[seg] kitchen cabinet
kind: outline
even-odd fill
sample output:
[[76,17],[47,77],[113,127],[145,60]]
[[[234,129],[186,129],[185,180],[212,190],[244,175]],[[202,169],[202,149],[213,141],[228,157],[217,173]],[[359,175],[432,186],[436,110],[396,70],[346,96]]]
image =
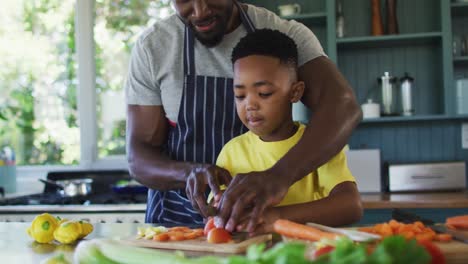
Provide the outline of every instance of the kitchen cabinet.
[[[376,36],[371,36],[371,0],[342,0],[345,25],[345,34],[343,38],[336,38],[336,1],[328,0],[250,0],[246,2],[264,7],[278,13],[277,6],[295,2],[302,6],[301,14],[285,17],[287,19],[294,19],[305,24],[317,35],[330,59],[336,62],[339,68],[353,88],[360,104],[365,103],[369,97],[380,102],[377,79],[386,71],[400,79],[406,71],[415,79],[413,91],[415,114],[411,116],[388,116],[363,120],[353,134],[349,143],[350,147],[355,149],[366,148],[377,148],[381,150],[383,163],[402,163],[468,160],[468,150],[461,148],[461,124],[468,121],[468,115],[456,115],[456,96],[454,80],[461,75],[468,77],[468,58],[464,56],[454,57],[452,53],[452,35],[463,34],[468,35],[468,3],[456,3],[449,0],[397,0],[397,15],[400,34]],[[307,120],[310,116],[305,109],[295,107],[296,120]],[[385,29],[385,1],[381,0],[382,13]]]
[[[468,17],[468,2],[452,2],[451,5],[451,24],[453,35],[453,43],[455,43],[454,49],[459,50],[453,56],[453,72],[454,80],[464,78],[468,78]],[[462,41],[465,41],[465,53],[461,53],[462,47]]]

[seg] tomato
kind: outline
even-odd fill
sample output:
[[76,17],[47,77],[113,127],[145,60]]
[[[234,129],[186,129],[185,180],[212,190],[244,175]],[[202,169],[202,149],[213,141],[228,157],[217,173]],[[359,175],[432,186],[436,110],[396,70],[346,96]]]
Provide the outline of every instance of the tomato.
[[316,250],[314,254],[314,258],[317,258],[321,256],[329,253],[335,249],[335,247],[328,245],[323,247],[322,247]]
[[429,241],[418,241],[419,244],[425,247],[426,251],[430,254],[432,259],[431,264],[444,264],[446,263],[445,258],[443,254],[438,246]]
[[231,234],[223,228],[214,228],[210,230],[207,237],[207,241],[210,243],[226,243],[232,240]]
[[209,218],[205,225],[204,230],[203,232],[206,237],[211,229],[212,230],[214,227],[215,229],[214,218]]

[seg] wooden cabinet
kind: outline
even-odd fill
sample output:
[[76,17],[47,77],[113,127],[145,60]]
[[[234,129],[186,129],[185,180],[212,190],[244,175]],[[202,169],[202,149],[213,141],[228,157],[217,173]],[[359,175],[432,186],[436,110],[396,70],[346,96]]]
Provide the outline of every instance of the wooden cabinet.
[[[468,3],[456,3],[449,0],[397,0],[397,15],[399,27],[399,34],[393,35],[371,36],[371,0],[342,0],[345,23],[345,37],[336,38],[336,0],[251,0],[246,2],[261,6],[278,13],[278,6],[290,3],[299,3],[302,9],[300,14],[284,18],[294,19],[305,24],[316,34],[329,57],[336,63],[353,88],[360,104],[365,103],[369,97],[380,101],[377,79],[386,71],[399,78],[407,72],[415,79],[413,92],[415,116],[394,116],[363,120],[354,133],[349,143],[352,148],[377,148],[381,150],[383,162],[395,163],[426,162],[456,160],[468,160],[468,150],[461,148],[461,123],[468,120],[468,115],[456,115],[456,96],[454,82],[458,75],[468,77],[468,58],[464,56],[453,56],[453,35],[468,35]],[[307,120],[309,116],[304,107],[295,106],[295,119]],[[381,0],[383,20],[385,29],[385,0]]]

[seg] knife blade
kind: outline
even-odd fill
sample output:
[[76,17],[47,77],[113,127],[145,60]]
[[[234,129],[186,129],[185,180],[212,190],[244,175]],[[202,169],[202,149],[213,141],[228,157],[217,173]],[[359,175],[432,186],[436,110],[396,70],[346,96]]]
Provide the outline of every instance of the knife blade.
[[399,209],[393,209],[392,214],[392,218],[396,220],[404,223],[408,223],[418,221],[420,221],[426,226],[438,233],[446,233],[451,235],[454,239],[464,243],[468,243],[468,232],[466,233],[456,230],[448,228],[443,224],[436,224],[433,220],[423,218],[416,214],[406,211]]

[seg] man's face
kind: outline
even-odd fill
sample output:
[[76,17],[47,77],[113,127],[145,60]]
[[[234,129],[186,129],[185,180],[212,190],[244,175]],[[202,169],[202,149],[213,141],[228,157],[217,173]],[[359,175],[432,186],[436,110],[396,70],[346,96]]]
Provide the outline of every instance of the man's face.
[[234,89],[236,108],[239,118],[248,129],[260,137],[265,141],[276,141],[285,139],[290,136],[292,119],[291,103],[302,96],[302,90],[298,96],[295,81],[295,71],[290,67],[280,63],[279,59],[267,56],[255,55],[242,58],[236,61],[234,65]]
[[222,39],[227,30],[228,24],[233,13],[234,4],[232,0],[173,0],[174,6],[178,15],[186,25],[192,29],[197,39],[203,44],[209,47],[216,46]]

